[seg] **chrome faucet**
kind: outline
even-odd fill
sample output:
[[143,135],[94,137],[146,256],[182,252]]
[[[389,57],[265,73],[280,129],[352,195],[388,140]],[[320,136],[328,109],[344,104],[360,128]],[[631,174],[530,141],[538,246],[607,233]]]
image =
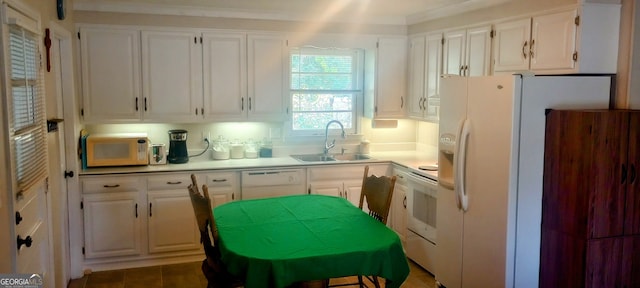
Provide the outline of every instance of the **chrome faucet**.
[[335,145],[335,140],[334,138],[330,145],[328,142],[328,132],[329,126],[333,123],[335,123],[339,125],[342,131],[341,137],[345,140],[346,136],[343,124],[340,121],[336,120],[332,120],[327,123],[325,130],[325,142],[324,155],[327,156],[329,152],[329,149],[333,148]]

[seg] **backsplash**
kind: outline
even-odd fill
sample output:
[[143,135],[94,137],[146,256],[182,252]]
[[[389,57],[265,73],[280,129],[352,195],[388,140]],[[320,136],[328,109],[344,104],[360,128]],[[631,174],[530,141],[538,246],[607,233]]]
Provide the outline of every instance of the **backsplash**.
[[[221,135],[228,140],[237,139],[241,141],[252,139],[256,141],[267,139],[273,140],[274,150],[274,156],[286,155],[293,153],[321,152],[324,141],[324,137],[310,137],[304,140],[298,138],[293,141],[286,139],[283,123],[251,122],[226,122],[222,123],[200,124],[87,124],[84,128],[92,134],[135,132],[146,132],[151,142],[169,144],[168,131],[174,129],[184,129],[188,131],[187,146],[190,150],[197,151],[205,148],[206,144],[203,140],[203,135],[209,137],[212,142]],[[352,151],[356,149],[361,140],[366,139],[371,142],[371,151],[388,151],[407,150],[430,151],[437,147],[438,131],[438,124],[404,119],[398,120],[397,128],[372,128],[370,119],[363,118],[361,124],[361,135],[351,135],[345,140],[336,137],[336,147],[344,146]]]

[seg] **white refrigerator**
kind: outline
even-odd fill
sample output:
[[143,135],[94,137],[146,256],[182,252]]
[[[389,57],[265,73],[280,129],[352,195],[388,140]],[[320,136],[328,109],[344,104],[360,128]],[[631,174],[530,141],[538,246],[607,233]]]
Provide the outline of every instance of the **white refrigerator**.
[[496,287],[538,288],[544,149],[545,121],[545,108],[570,109],[608,108],[614,80],[612,76],[539,76],[505,75],[476,77],[445,77],[440,81],[441,111],[439,126],[439,183],[437,205],[437,240],[434,272],[436,281],[447,288]]

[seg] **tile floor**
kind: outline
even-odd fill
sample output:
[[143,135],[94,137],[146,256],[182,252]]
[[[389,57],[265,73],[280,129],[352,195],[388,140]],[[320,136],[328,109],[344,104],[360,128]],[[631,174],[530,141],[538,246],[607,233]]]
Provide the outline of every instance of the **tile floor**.
[[[206,288],[207,282],[200,269],[201,262],[191,262],[191,263],[156,266],[149,267],[97,272],[87,275],[80,279],[76,279],[71,281],[68,288],[168,288]],[[432,275],[411,261],[409,261],[410,267],[410,273],[407,279],[401,287],[406,288],[435,288],[435,281]],[[355,277],[331,279],[331,284],[358,282]]]

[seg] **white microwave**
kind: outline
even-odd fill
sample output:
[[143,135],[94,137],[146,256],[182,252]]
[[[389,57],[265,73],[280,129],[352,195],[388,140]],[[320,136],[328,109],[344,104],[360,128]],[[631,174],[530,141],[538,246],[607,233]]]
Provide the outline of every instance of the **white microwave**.
[[149,161],[149,140],[146,133],[121,133],[117,134],[102,134],[90,135],[86,137],[85,149],[84,154],[86,158],[86,167],[120,166],[148,165]]

